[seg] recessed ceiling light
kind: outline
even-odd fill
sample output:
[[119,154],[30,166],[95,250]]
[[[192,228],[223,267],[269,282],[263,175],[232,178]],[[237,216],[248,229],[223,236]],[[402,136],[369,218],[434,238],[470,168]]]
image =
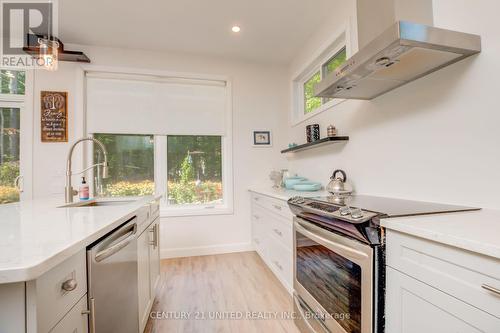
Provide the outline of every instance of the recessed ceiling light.
[[235,25],[235,26],[232,27],[231,30],[236,33],[240,32],[241,28],[240,27]]

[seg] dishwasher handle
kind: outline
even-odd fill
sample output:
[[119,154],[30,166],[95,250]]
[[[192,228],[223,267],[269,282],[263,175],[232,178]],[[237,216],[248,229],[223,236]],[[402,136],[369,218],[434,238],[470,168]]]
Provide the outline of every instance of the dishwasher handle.
[[[99,262],[111,256],[119,251],[125,247],[130,243],[136,238],[137,228],[137,223],[135,222],[132,224],[128,224],[124,227],[118,230],[112,235],[109,237],[116,237],[117,239],[126,236],[123,240],[104,249],[98,252],[95,256],[95,262]],[[126,234],[122,232],[127,231]]]

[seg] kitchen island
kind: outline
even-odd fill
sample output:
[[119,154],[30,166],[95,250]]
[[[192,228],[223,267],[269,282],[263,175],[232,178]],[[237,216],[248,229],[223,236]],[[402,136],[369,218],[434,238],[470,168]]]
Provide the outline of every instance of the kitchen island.
[[[149,196],[148,197],[106,200],[114,202],[100,206],[64,207],[60,199],[35,200],[0,206],[0,332],[25,332],[72,331],[76,328],[87,332],[91,309],[87,301],[87,265],[86,248],[132,218],[137,218],[137,235],[144,234],[145,249],[141,252],[139,243],[137,253],[143,257],[138,260],[148,271],[141,273],[139,264],[139,277],[145,277],[139,287],[146,285],[142,293],[138,290],[139,303],[144,309],[137,309],[143,317],[150,307],[159,275],[158,220],[159,197]],[[154,257],[148,248],[150,243],[150,226],[154,226],[154,231],[156,236]],[[152,265],[144,265],[144,257],[155,260]],[[156,274],[153,280],[150,268]]]

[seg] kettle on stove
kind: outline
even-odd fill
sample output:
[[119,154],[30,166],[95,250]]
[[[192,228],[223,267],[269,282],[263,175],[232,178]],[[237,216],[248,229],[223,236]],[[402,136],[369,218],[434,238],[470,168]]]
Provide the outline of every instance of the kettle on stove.
[[340,198],[344,198],[352,194],[353,190],[351,186],[347,182],[346,184],[347,178],[346,173],[342,170],[339,169],[335,170],[330,178],[331,179],[329,183],[325,189],[335,197]]

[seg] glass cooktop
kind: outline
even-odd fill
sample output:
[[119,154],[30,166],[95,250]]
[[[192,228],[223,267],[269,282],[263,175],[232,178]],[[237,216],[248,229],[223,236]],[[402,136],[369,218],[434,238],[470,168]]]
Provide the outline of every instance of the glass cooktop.
[[398,199],[365,195],[354,195],[345,198],[343,203],[336,202],[334,196],[308,198],[314,200],[320,209],[333,212],[344,206],[348,206],[362,209],[368,211],[379,213],[391,217],[396,217],[431,214],[479,210],[480,208],[435,203],[429,202]]

